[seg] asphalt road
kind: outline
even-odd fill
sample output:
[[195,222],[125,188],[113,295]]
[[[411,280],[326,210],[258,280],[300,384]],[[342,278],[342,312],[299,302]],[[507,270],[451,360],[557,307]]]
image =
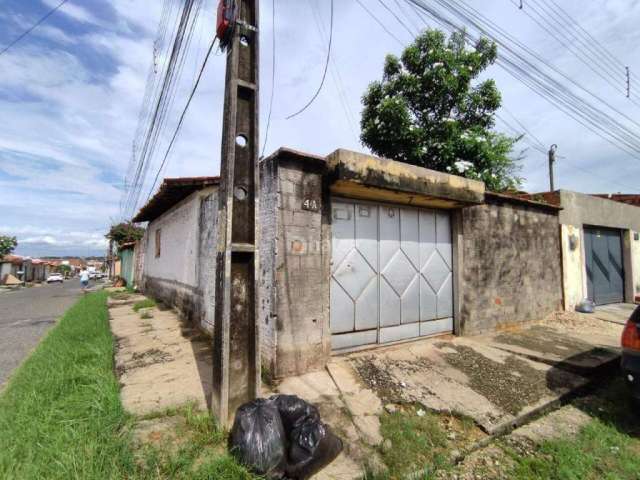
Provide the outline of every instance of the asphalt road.
[[72,279],[60,284],[44,285],[40,287],[23,288],[19,290],[0,293],[0,389],[13,372],[37,345],[45,333],[54,325],[56,321],[77,299],[82,293],[78,279]]

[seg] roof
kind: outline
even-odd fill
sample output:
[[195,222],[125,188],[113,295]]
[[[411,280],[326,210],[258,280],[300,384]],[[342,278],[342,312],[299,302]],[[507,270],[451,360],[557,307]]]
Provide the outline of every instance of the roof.
[[595,194],[592,196],[609,199],[611,200],[629,204],[636,206],[640,206],[640,194]]
[[2,263],[10,263],[16,265],[20,265],[23,263],[24,259],[23,257],[15,255],[6,255],[0,259],[1,264]]
[[158,191],[131,221],[136,223],[153,221],[175,205],[195,192],[208,187],[219,185],[220,177],[217,176],[213,177],[193,177],[165,178]]

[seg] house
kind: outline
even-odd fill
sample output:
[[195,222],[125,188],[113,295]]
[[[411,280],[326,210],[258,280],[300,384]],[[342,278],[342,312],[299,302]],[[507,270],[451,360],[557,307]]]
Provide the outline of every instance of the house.
[[[322,157],[282,148],[260,163],[261,189],[259,196],[259,337],[263,366],[279,378],[323,368],[332,353],[439,335],[464,335],[511,328],[521,323],[544,318],[562,308],[563,292],[559,206],[528,199],[486,192],[481,182],[345,150]],[[210,333],[214,331],[216,234],[218,178],[214,177],[166,179],[157,194],[140,210],[134,222],[149,222],[143,246],[145,253],[142,287],[149,294],[179,308],[185,316]]]
[[0,285],[2,285],[6,282],[8,275],[11,275],[17,279],[21,279],[22,274],[18,272],[22,272],[23,258],[19,256],[13,255],[5,255],[0,261]]
[[189,319],[200,325],[205,331],[212,333],[214,313],[214,289],[217,199],[218,177],[197,177],[193,178],[166,178],[159,190],[132,220],[136,222],[149,222],[145,235],[139,243],[137,258],[139,276],[138,287],[156,298],[162,299],[164,303],[175,306]]
[[541,198],[560,207],[559,219],[561,226],[564,309],[572,311],[578,303],[587,298],[599,305],[620,302],[634,302],[640,291],[640,209],[637,195],[591,195],[563,190],[532,195],[528,198]]

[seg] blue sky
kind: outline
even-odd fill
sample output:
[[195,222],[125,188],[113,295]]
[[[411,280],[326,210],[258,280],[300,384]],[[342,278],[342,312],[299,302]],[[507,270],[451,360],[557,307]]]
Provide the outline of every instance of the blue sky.
[[[19,253],[36,256],[68,254],[84,255],[102,253],[105,247],[104,231],[121,216],[119,205],[147,77],[153,62],[153,46],[163,2],[159,0],[71,0],[31,35],[0,57],[0,232],[19,236]],[[336,0],[334,51],[325,88],[312,108],[293,120],[284,120],[313,94],[322,73],[329,9],[325,0],[277,0],[276,32],[277,48],[276,93],[267,153],[282,145],[324,155],[340,147],[366,151],[358,141],[360,98],[368,83],[380,77],[385,53],[399,53],[401,49],[353,0]],[[558,186],[568,189],[599,192],[632,191],[640,164],[576,123],[495,66],[486,73],[497,81],[507,108],[545,144],[558,143],[561,156],[556,173]],[[218,173],[225,56],[219,55],[211,60],[164,176],[214,175]],[[471,4],[573,78],[579,80],[636,120],[640,109],[629,104],[624,95],[608,86],[507,0],[467,0]],[[640,75],[637,51],[640,40],[640,2],[624,0],[562,0],[562,5],[582,26]],[[159,153],[164,151],[214,29],[215,0],[206,0],[164,136],[160,140]],[[0,12],[0,46],[6,45],[60,0],[4,0]],[[264,127],[271,84],[271,0],[262,1],[262,114]],[[529,150],[522,165],[526,189],[536,191],[547,189],[546,157]],[[403,43],[411,38],[375,0],[361,0],[389,24]],[[161,158],[156,156],[143,195],[145,200]]]

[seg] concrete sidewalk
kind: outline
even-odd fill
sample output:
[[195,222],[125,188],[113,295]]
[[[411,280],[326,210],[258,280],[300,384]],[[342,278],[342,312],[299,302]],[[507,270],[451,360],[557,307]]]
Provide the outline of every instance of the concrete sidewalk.
[[325,371],[287,379],[280,384],[278,390],[284,393],[296,394],[319,405],[323,418],[344,437],[347,448],[344,454],[317,478],[343,479],[360,478],[365,466],[376,464],[376,449],[383,441],[380,431],[380,417],[385,411],[392,412],[401,404],[419,404],[431,410],[469,417],[490,436],[527,423],[541,414],[556,407],[598,378],[609,373],[619,360],[619,343],[623,322],[628,316],[628,309],[620,309],[617,314],[618,321],[602,320],[595,316],[560,313],[556,318],[518,331],[471,337],[423,340],[334,357]]

